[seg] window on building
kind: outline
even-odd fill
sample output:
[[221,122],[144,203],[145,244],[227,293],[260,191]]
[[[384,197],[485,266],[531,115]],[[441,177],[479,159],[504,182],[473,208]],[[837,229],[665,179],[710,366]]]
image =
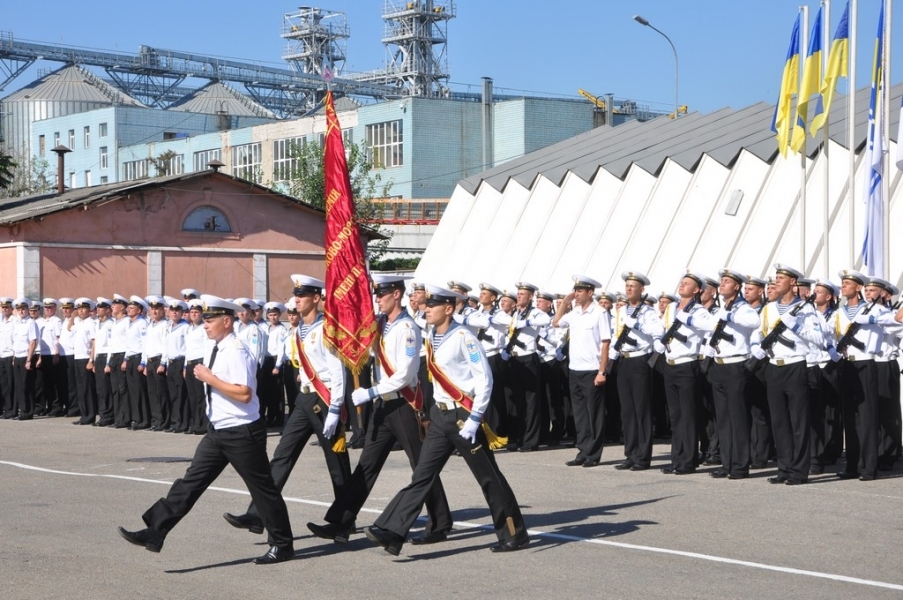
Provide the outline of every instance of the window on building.
[[202,206],[192,211],[186,218],[182,227],[183,231],[212,233],[215,232],[231,232],[231,227],[229,222],[224,213],[215,207],[209,206]]
[[194,172],[196,172],[208,169],[208,163],[214,160],[221,161],[221,150],[220,148],[196,152],[195,151],[193,158],[194,168]]
[[107,125],[108,124],[104,122],[99,124],[99,137],[102,138],[106,138],[108,134]]
[[45,135],[40,135],[39,138],[39,155],[43,157],[44,155],[45,157],[46,149],[46,144]]
[[60,133],[55,131],[54,136],[54,148],[58,147],[60,144]]
[[140,159],[142,160],[127,161],[122,164],[122,180],[126,181],[146,178],[148,173],[148,163],[147,159]]
[[109,180],[108,176],[101,176],[100,179],[100,185],[107,184]]
[[158,171],[158,175],[162,175],[166,176],[171,175],[178,175],[184,172],[184,154],[176,154],[163,161],[158,163],[157,167]]
[[298,153],[302,150],[306,143],[304,137],[295,137],[276,140],[273,143],[273,175],[275,182],[285,182],[291,179],[294,173],[296,173],[299,167]]
[[99,148],[100,158],[100,169],[108,169],[108,147],[104,146]]
[[232,175],[250,181],[256,182],[261,180],[262,174],[261,143],[256,143],[234,146],[232,149]]
[[85,173],[85,183],[86,187],[90,187],[92,184],[91,170],[86,170]]
[[70,150],[74,150],[75,146],[75,130],[71,128],[68,132],[68,147]]
[[69,175],[69,188],[73,190],[76,186],[76,173],[74,172],[70,172]]
[[346,148],[352,144],[353,144],[353,130],[349,128],[342,131],[343,142]]
[[84,148],[87,148],[86,149],[90,147],[90,127],[85,125],[84,130]]
[[402,120],[395,120],[366,126],[366,141],[368,148],[368,158],[376,168],[396,167],[403,165],[403,143]]

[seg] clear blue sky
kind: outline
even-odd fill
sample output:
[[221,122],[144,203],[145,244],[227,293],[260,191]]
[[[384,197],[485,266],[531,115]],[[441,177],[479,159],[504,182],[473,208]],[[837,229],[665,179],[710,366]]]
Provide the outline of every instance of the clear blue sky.
[[[547,2],[536,0],[456,0],[457,18],[450,21],[448,54],[451,77],[454,89],[478,91],[481,76],[491,76],[498,88],[577,96],[578,87],[597,94],[612,93],[664,111],[674,104],[674,65],[672,51],[663,37],[631,20],[638,12],[673,39],[680,58],[680,103],[706,113],[726,106],[740,108],[759,101],[775,102],[793,22],[800,4],[808,4],[813,20],[819,3],[788,0],[578,0]],[[145,45],[283,65],[280,33],[283,13],[297,10],[295,2],[217,0],[156,0],[144,3],[91,0],[51,0],[24,2],[3,1],[1,29],[21,39],[132,52]],[[385,62],[381,0],[327,0],[321,7],[346,12],[351,34],[346,71],[378,70]],[[858,87],[869,83],[879,1],[859,0]],[[57,64],[44,62],[36,65],[0,93],[4,96],[35,78],[35,68],[58,68]],[[892,51],[892,81],[899,81],[903,66],[903,54]],[[833,0],[831,36],[843,10],[844,2]],[[903,44],[903,10],[897,10],[892,18]]]

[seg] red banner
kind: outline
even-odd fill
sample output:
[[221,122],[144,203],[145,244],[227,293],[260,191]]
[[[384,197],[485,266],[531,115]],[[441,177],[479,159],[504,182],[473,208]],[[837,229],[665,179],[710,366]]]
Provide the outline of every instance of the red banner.
[[376,338],[376,325],[363,246],[355,216],[354,203],[340,126],[335,111],[332,93],[328,91],[325,102],[327,125],[324,154],[326,225],[326,284],[324,341],[353,373],[359,373],[369,358],[368,352]]

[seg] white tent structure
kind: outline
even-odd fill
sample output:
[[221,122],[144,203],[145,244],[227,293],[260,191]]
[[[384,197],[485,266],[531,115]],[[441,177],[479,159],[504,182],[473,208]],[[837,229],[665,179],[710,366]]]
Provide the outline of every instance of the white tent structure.
[[[453,279],[475,284],[485,281],[504,289],[523,279],[551,291],[569,291],[573,273],[596,277],[607,290],[622,289],[621,271],[644,271],[652,281],[651,291],[673,291],[687,268],[712,275],[725,266],[756,276],[771,274],[774,261],[790,264],[814,277],[835,276],[839,268],[860,268],[864,218],[866,133],[869,89],[857,91],[854,144],[856,173],[852,211],[847,183],[850,159],[846,116],[849,109],[846,97],[835,97],[829,121],[830,138],[827,161],[821,147],[822,134],[815,140],[807,136],[804,252],[799,208],[802,174],[800,154],[781,158],[770,125],[775,106],[761,103],[740,110],[724,109],[705,115],[694,113],[673,121],[665,118],[594,130],[460,181],[415,274],[419,281],[442,282]],[[890,280],[902,284],[903,249],[895,232],[903,230],[903,208],[900,204],[900,171],[893,165],[897,145],[890,141]],[[903,84],[891,88],[891,139],[896,137]],[[823,238],[826,203],[829,240],[826,272]]]

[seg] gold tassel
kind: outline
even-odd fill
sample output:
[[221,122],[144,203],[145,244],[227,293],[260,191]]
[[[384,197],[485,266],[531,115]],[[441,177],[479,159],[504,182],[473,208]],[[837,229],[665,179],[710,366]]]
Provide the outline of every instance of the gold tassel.
[[340,424],[337,431],[336,436],[336,440],[332,447],[333,452],[338,453],[344,453],[347,451],[345,431],[345,427],[344,424]]
[[495,450],[503,448],[508,445],[508,438],[499,436],[490,428],[486,422],[482,423],[482,428],[489,444],[490,450]]

